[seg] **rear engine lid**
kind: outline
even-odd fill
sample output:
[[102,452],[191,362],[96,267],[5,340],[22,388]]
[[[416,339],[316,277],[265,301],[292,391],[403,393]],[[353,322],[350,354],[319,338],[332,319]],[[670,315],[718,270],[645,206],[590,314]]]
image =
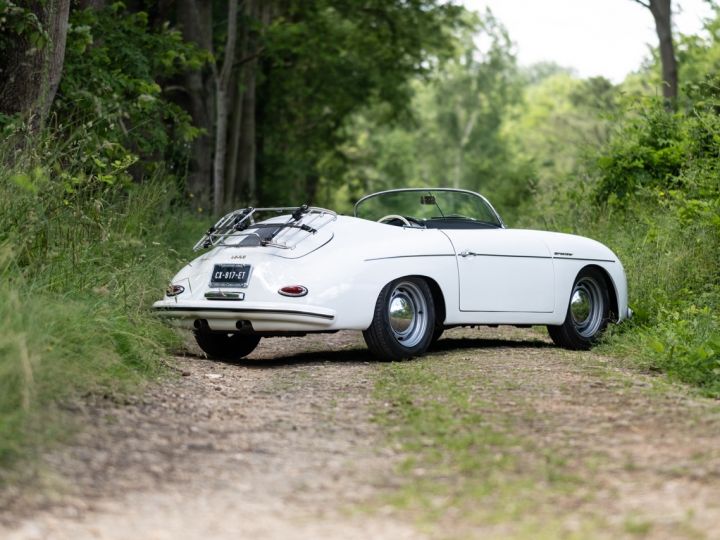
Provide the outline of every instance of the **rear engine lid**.
[[336,213],[326,209],[303,206],[294,208],[248,208],[237,210],[226,215],[207,231],[195,246],[196,251],[214,247],[235,248],[255,250],[285,258],[299,258],[321,247],[330,241],[333,236],[332,227],[328,226],[337,219]]

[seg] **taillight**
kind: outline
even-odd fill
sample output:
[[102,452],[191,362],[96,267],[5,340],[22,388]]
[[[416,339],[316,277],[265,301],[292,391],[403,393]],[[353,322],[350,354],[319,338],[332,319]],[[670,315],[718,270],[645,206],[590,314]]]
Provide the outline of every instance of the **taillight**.
[[292,285],[290,286],[286,286],[279,289],[278,293],[284,296],[293,297],[300,297],[304,296],[309,293],[306,287],[299,285]]
[[167,287],[165,294],[169,297],[173,297],[176,296],[180,294],[185,290],[183,286],[171,284]]

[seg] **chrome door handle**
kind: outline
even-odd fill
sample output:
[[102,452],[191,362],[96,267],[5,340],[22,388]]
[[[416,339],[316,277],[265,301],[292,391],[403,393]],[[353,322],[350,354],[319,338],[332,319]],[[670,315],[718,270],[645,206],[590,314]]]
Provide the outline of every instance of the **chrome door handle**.
[[479,255],[477,253],[467,250],[465,250],[457,254],[461,257],[466,257]]

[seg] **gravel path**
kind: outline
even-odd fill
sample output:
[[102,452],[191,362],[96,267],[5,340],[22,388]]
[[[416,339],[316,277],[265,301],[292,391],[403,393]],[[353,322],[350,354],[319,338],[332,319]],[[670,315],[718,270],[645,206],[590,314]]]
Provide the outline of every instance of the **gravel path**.
[[[46,456],[46,485],[54,486],[52,498],[19,491],[0,513],[0,539],[131,539],[420,538],[439,535],[416,526],[412,518],[379,502],[403,480],[394,473],[400,457],[372,419],[372,391],[379,364],[370,361],[359,333],[344,333],[293,339],[266,339],[247,361],[238,365],[210,362],[195,352],[171,359],[178,375],[149,388],[143,396],[121,406],[104,402],[88,404],[76,414],[86,426],[73,443]],[[562,511],[571,521],[573,512],[604,511],[610,516],[634,509],[661,524],[651,529],[637,528],[645,536],[670,539],[681,523],[696,537],[720,538],[720,414],[715,403],[672,391],[652,392],[650,379],[624,372],[593,353],[570,353],[546,346],[532,331],[503,330],[501,335],[521,342],[491,341],[497,331],[453,330],[441,343],[438,361],[447,361],[457,349],[464,355],[459,369],[482,371],[482,381],[494,381],[477,391],[506,415],[518,417],[514,428],[541,447],[560,448],[581,477],[593,477],[594,497],[568,498]],[[479,536],[482,530],[459,526],[458,537]],[[588,456],[602,454],[602,463],[588,470]]]

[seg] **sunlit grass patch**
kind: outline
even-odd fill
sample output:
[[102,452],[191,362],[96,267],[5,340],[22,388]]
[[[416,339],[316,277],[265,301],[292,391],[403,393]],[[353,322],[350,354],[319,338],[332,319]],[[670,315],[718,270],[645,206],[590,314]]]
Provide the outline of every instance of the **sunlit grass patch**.
[[[398,472],[401,476],[401,487],[388,496],[389,503],[399,509],[416,513],[422,526],[436,528],[456,517],[466,526],[482,524],[484,528],[501,523],[515,522],[514,532],[519,534],[553,498],[575,489],[581,483],[567,465],[563,456],[522,437],[513,424],[519,417],[504,413],[496,398],[501,389],[495,388],[471,362],[452,353],[430,358],[382,366],[375,388],[377,404],[376,420],[387,430],[391,443],[403,456]],[[533,411],[515,413],[531,421]],[[483,400],[484,388],[491,397]]]

